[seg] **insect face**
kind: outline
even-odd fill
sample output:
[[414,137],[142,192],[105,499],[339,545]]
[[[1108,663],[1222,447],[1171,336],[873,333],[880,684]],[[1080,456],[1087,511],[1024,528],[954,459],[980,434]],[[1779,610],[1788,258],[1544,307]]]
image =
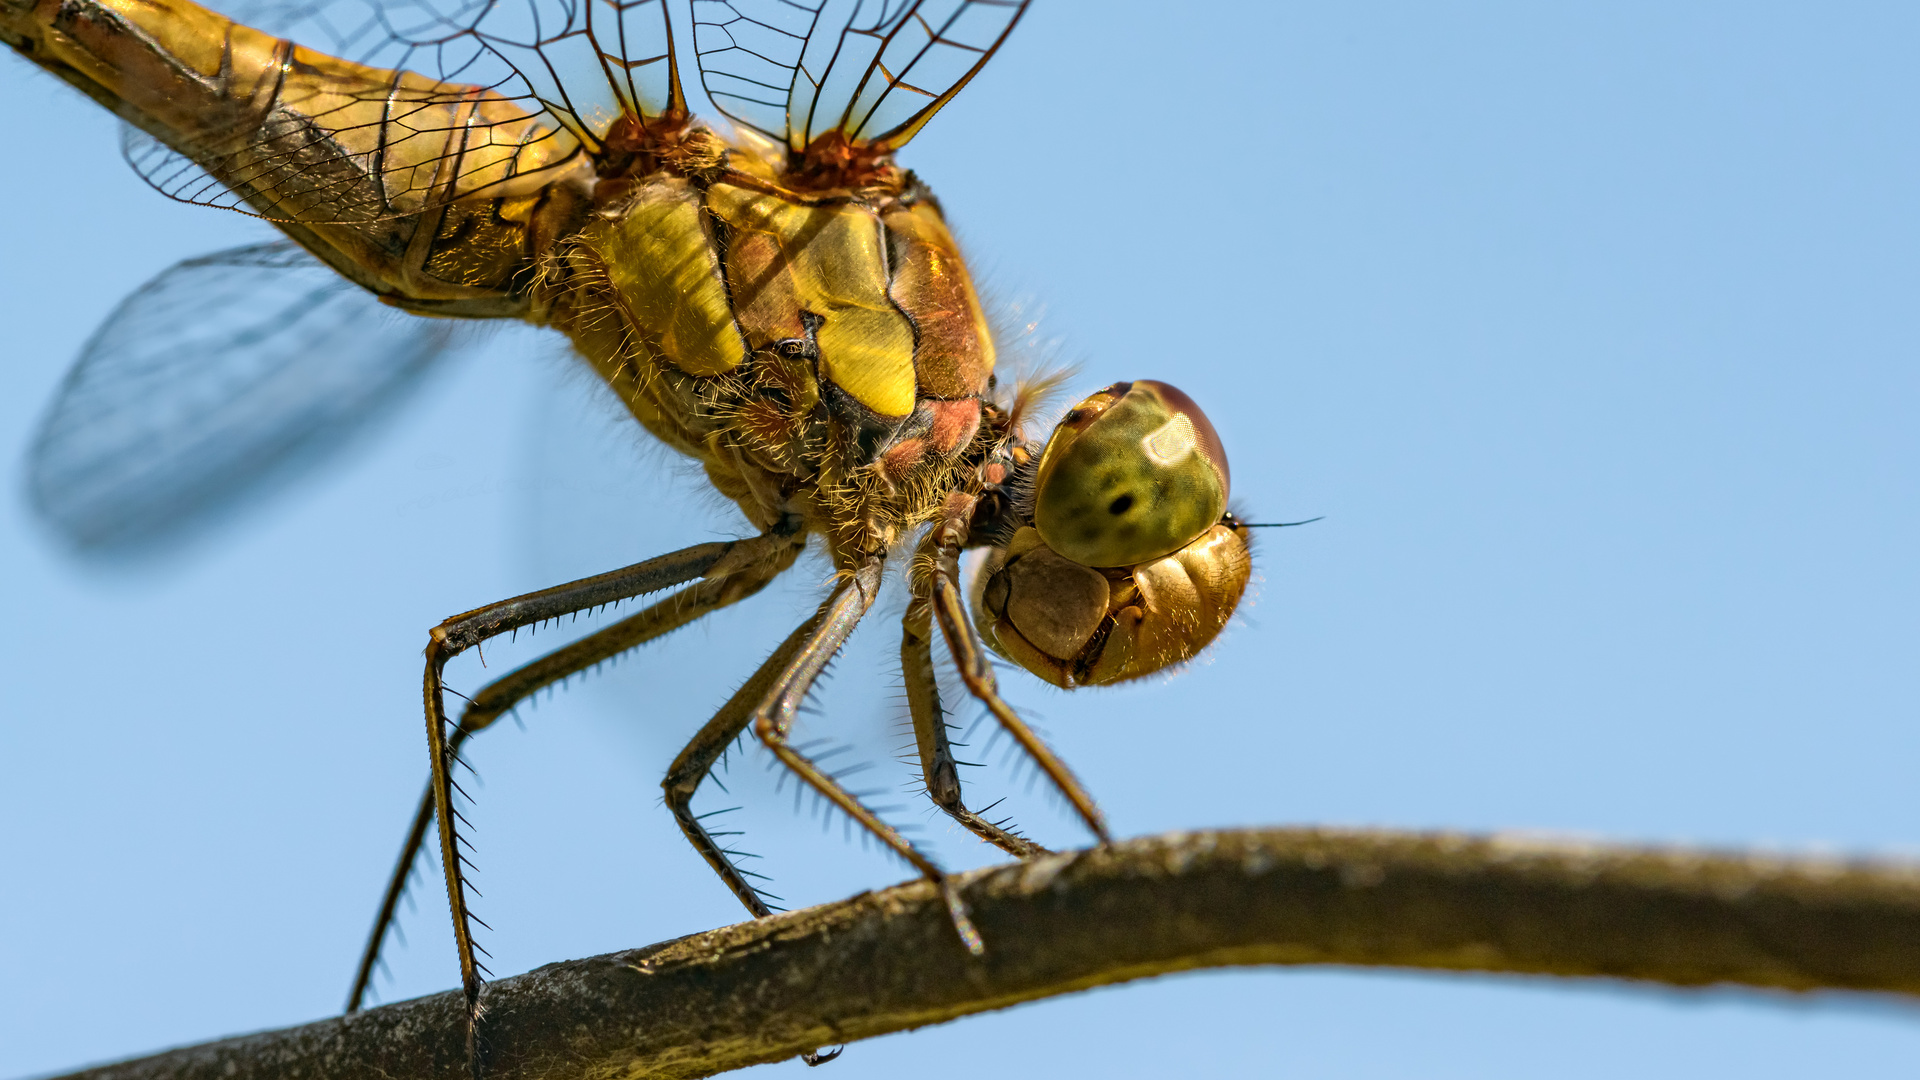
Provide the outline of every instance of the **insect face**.
[[1077,404],[1054,430],[1036,468],[1031,522],[992,554],[976,581],[974,617],[982,636],[1003,655],[1057,686],[1098,685],[1136,678],[1189,659],[1211,642],[1233,612],[1250,576],[1246,529],[1225,515],[1230,478],[1223,448],[1208,419],[1190,397],[1166,383],[1143,380],[1112,385]]

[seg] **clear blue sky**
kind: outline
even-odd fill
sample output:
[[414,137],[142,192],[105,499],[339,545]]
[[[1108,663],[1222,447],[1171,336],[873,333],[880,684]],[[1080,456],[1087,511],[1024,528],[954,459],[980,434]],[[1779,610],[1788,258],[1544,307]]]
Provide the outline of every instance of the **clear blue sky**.
[[[1086,388],[1141,375],[1172,380],[1208,406],[1228,445],[1239,504],[1262,519],[1328,518],[1262,539],[1259,600],[1204,663],[1168,682],[1068,696],[1023,679],[1010,686],[1100,798],[1119,834],[1276,822],[1555,831],[1611,838],[1898,854],[1920,843],[1920,671],[1920,144],[1912,137],[1920,8],[1905,3],[1209,4],[1206,20],[1175,21],[1171,5],[1041,1],[985,76],[906,153],[941,195],[989,291],[1041,319]],[[434,383],[391,431],[182,558],[141,572],[98,573],[53,550],[11,490],[0,504],[0,867],[0,1076],[19,1076],[330,1014],[338,1004],[425,766],[416,694],[425,629],[459,609],[736,530],[737,520],[608,417],[546,338],[508,333]],[[852,1047],[831,1077],[981,1075],[1475,1077],[1909,1076],[1920,1051],[1920,1015],[1907,1006],[1515,980],[1288,969],[1194,976],[1081,996]],[[500,973],[695,931],[741,916],[660,808],[656,778],[683,741],[813,602],[818,565],[792,582],[532,711],[476,748],[481,906]],[[0,63],[12,123],[0,296],[8,391],[0,396],[0,450],[13,476],[36,415],[87,333],[126,291],[177,259],[267,235],[239,216],[167,203],[122,166],[109,117],[11,56]],[[792,812],[754,751],[729,776],[750,844],[792,903],[822,902],[904,877],[895,864]],[[892,603],[841,666],[808,732],[846,742],[900,785]],[[439,887],[426,886],[387,998],[452,987],[456,969]],[[997,764],[970,781],[981,796],[1010,792],[1045,842],[1082,843],[1075,824]],[[907,812],[954,866],[988,858],[917,805]],[[495,674],[532,650],[488,650]]]

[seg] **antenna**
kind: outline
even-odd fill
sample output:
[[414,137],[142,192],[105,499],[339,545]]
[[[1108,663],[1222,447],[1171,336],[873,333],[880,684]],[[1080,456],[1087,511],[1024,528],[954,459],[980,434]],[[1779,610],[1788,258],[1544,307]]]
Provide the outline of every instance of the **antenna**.
[[1249,528],[1265,528],[1294,527],[1313,523],[1325,519],[1325,514],[1314,518],[1300,521],[1276,523],[1257,523],[1237,522],[1243,526]]

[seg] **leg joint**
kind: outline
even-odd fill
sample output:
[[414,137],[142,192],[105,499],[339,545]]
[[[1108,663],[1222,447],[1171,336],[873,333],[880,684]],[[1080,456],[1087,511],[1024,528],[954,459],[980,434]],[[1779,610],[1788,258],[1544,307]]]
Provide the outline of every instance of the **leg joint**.
[[786,743],[786,733],[774,710],[764,709],[755,711],[752,718],[752,727],[758,739],[771,748],[778,748]]
[[997,696],[997,682],[989,665],[985,665],[986,670],[982,671],[969,664],[964,665],[956,664],[961,680],[972,695],[981,698]]
[[960,813],[966,810],[962,798],[962,791],[957,776],[950,763],[944,763],[925,778],[929,797],[936,805],[950,813]]
[[432,628],[429,632],[429,641],[423,653],[431,664],[442,665],[462,650],[450,646],[449,641],[450,635],[448,623],[443,623]]
[[684,776],[677,770],[671,770],[661,781],[667,804],[678,814],[681,807],[689,804],[696,791],[701,779],[700,775]]

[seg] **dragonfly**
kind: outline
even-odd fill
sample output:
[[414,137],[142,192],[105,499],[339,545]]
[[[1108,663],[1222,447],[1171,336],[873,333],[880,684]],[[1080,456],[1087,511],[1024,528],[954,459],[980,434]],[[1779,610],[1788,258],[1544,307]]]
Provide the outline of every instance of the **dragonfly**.
[[[183,0],[0,0],[0,37],[126,121],[128,162],[163,194],[268,220],[286,239],[182,262],[128,298],[87,345],[49,413],[29,470],[39,510],[75,543],[109,545],[166,533],[382,407],[450,347],[454,320],[518,319],[557,331],[646,431],[695,463],[742,515],[749,532],[456,614],[430,630],[422,681],[430,774],[349,996],[348,1012],[360,1009],[417,855],[435,831],[472,1037],[487,973],[474,938],[456,772],[465,743],[533,693],[761,592],[813,545],[835,570],[829,594],[687,743],[662,780],[668,808],[688,841],[754,917],[772,914],[768,900],[690,805],[725,750],[749,734],[794,776],[941,890],[961,949],[986,948],[948,874],[791,739],[796,717],[822,672],[870,610],[890,569],[908,582],[899,653],[922,779],[931,802],[983,841],[1024,859],[1047,850],[966,803],[936,668],[937,653],[1102,844],[1110,835],[1094,798],[1000,693],[996,657],[1065,689],[1127,682],[1192,661],[1226,626],[1251,577],[1250,524],[1232,512],[1226,451],[1197,402],[1153,378],[1114,383],[1075,404],[1046,433],[1031,432],[1053,377],[1000,378],[994,333],[936,195],[895,157],[986,66],[1021,19],[1029,0],[695,0],[685,11],[697,77],[724,124],[702,122],[690,110],[674,7],[665,0],[323,0],[259,8],[272,33]],[[663,592],[641,610],[484,685],[452,716],[443,675],[449,661],[497,636]],[[972,550],[986,556],[966,587],[959,559]]]

